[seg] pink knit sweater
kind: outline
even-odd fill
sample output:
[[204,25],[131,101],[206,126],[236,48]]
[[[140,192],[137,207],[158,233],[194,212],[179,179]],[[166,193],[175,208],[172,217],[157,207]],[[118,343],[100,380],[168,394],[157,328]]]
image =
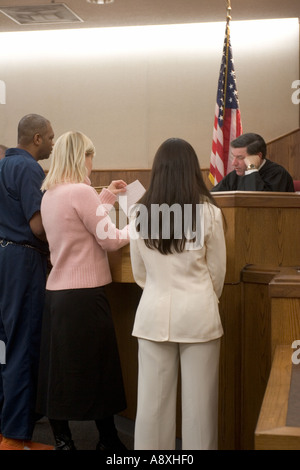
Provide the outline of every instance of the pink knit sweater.
[[111,275],[106,251],[114,251],[129,243],[128,225],[123,230],[118,230],[111,220],[108,214],[116,200],[116,196],[107,189],[103,189],[99,196],[96,190],[89,185],[84,183],[76,184],[64,183],[47,190],[42,199],[41,210],[42,219],[49,244],[51,261],[53,267],[49,275],[46,288],[50,290],[56,290],[97,287],[105,285],[111,282]]

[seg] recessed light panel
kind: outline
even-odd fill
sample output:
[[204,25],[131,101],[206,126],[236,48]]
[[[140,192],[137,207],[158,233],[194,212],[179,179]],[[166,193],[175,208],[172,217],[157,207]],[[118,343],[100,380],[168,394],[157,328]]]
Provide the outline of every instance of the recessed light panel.
[[52,3],[50,4],[42,5],[20,6],[14,6],[12,7],[8,6],[0,8],[0,12],[1,12],[20,25],[45,24],[75,23],[82,22],[84,21],[80,18],[64,4],[58,4]]

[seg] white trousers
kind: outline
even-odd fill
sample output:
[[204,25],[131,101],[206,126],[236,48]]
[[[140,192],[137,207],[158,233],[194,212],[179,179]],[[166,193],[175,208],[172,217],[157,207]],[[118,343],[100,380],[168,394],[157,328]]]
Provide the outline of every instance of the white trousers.
[[177,386],[179,363],[181,368],[182,429],[182,450],[216,450],[218,445],[218,395],[219,371],[220,339],[202,343],[190,343],[154,342],[138,338],[139,351],[138,396],[134,443],[135,450],[174,450],[176,441],[176,410]]

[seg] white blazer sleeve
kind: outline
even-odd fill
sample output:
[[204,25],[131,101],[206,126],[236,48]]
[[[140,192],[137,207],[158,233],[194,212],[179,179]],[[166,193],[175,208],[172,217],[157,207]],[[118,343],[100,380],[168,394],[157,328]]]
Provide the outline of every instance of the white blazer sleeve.
[[208,208],[212,218],[211,223],[211,231],[210,235],[206,241],[206,257],[207,265],[212,281],[215,293],[219,299],[223,289],[226,271],[226,248],[222,214],[221,210],[215,206],[211,205]]
[[139,245],[142,242],[138,239],[138,235],[131,225],[130,229],[134,231],[130,233],[135,235],[131,237],[130,242],[130,249],[131,263],[133,275],[136,283],[142,288],[144,288],[146,280],[146,271],[144,262],[140,252]]

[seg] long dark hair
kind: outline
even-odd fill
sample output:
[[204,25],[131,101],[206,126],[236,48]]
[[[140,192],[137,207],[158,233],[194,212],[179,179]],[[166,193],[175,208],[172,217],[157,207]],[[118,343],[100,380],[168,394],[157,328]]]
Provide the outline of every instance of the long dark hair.
[[[161,144],[156,153],[152,168],[149,188],[139,202],[136,223],[137,230],[141,235],[147,247],[153,249],[157,249],[162,255],[176,252],[180,253],[184,250],[186,242],[194,241],[196,236],[189,238],[187,233],[195,233],[197,215],[199,204],[208,201],[217,206],[217,204],[207,188],[203,180],[198,159],[194,149],[188,142],[179,138],[170,138]],[[164,224],[162,213],[159,214],[159,221],[157,227],[154,227],[154,222],[151,216],[153,206],[164,206],[171,207],[175,205],[180,209],[182,214],[181,229],[181,237],[177,238],[173,212],[169,213],[168,223],[169,234],[167,238],[163,236]],[[186,205],[191,209],[192,217],[184,217]]]

